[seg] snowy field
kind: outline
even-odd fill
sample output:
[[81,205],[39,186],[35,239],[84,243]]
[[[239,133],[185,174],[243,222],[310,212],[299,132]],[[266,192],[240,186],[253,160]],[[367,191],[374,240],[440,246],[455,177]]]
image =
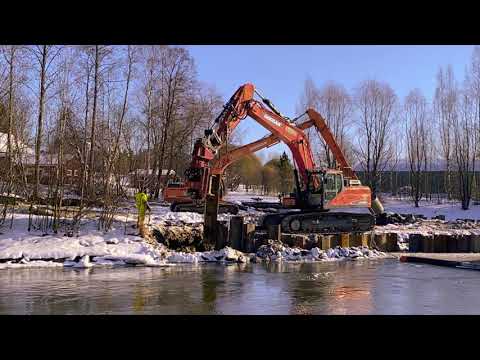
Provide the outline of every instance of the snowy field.
[[248,201],[249,202],[253,201],[272,202],[279,202],[279,198],[275,196],[266,196],[253,193],[247,193],[239,191],[237,192],[228,192],[226,196],[224,198],[225,200],[237,203],[238,202]]
[[413,201],[405,200],[400,200],[389,198],[384,198],[382,201],[385,211],[398,213],[425,215],[428,219],[438,215],[445,215],[446,220],[467,219],[471,219],[480,220],[480,206],[471,204],[469,210],[462,210],[460,202],[454,201],[449,202],[445,201],[439,205],[436,201],[429,202],[424,200],[420,201],[418,209],[415,207]]

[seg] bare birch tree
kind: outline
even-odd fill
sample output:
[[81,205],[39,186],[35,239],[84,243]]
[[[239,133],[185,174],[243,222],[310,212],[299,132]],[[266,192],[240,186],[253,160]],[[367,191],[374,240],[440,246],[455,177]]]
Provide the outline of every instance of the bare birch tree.
[[452,128],[453,134],[453,153],[458,174],[458,182],[462,207],[463,210],[467,210],[470,204],[475,166],[476,156],[478,149],[478,128],[476,120],[476,110],[474,100],[467,91],[463,91],[460,96],[459,105],[459,114],[453,120]]
[[405,100],[404,107],[404,111],[406,131],[406,147],[410,173],[410,183],[412,190],[412,196],[415,203],[415,207],[419,207],[419,202],[423,195],[422,190],[425,180],[425,175],[427,168],[427,160],[429,149],[428,129],[427,117],[428,115],[427,102],[420,90],[416,89],[408,94]]
[[54,82],[57,71],[55,67],[55,61],[60,54],[62,47],[60,46],[48,45],[36,45],[28,48],[33,56],[38,76],[38,85],[39,89],[38,94],[38,118],[36,131],[35,150],[35,165],[34,170],[35,176],[33,194],[33,199],[36,200],[39,198],[40,174],[40,160],[44,122],[45,109],[45,105],[47,98],[47,92]]
[[155,198],[158,198],[162,183],[161,177],[163,168],[166,162],[169,169],[172,165],[173,157],[166,158],[169,142],[173,137],[171,132],[178,117],[181,106],[189,96],[194,82],[195,70],[193,60],[185,49],[177,47],[167,47],[162,50],[160,58],[159,90],[159,105],[155,110],[157,111],[161,129],[157,143],[156,155],[157,175],[157,185],[155,191]]
[[392,145],[392,134],[396,102],[396,95],[389,85],[373,80],[368,80],[361,83],[356,90],[355,99],[355,103],[357,111],[357,124],[358,132],[356,154],[361,167],[365,171],[367,183],[372,188],[372,199],[376,198],[380,179],[380,175],[394,156],[394,149]]
[[[333,82],[328,83],[318,89],[310,77],[305,80],[304,90],[300,98],[299,105],[297,109],[297,113],[303,113],[308,108],[313,108],[322,114],[331,130],[337,142],[346,156],[347,160],[352,161],[351,143],[348,138],[348,130],[352,123],[352,114],[353,108],[352,99],[344,87]],[[316,129],[310,128],[306,132],[320,162],[331,168],[335,167],[335,160],[327,144],[319,135]]]
[[434,98],[434,113],[439,129],[440,148],[445,162],[445,175],[444,182],[448,199],[452,198],[452,177],[453,135],[451,130],[457,118],[457,106],[458,98],[457,89],[453,72],[452,67],[448,66],[445,72],[441,67],[437,75],[437,85]]

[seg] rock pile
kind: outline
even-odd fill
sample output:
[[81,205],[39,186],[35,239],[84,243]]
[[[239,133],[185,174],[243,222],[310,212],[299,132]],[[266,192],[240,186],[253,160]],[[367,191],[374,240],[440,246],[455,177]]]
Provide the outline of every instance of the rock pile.
[[250,261],[250,256],[239,251],[228,247],[222,249],[217,251],[216,250],[210,251],[189,253],[183,252],[179,252],[173,251],[166,255],[165,260],[170,263],[197,263],[201,262],[240,263],[246,263]]
[[379,215],[376,220],[376,224],[382,226],[390,224],[412,224],[417,222],[421,220],[425,220],[427,218],[423,215],[403,214],[390,212],[386,212]]
[[388,256],[384,253],[364,246],[344,248],[339,246],[326,250],[322,250],[317,247],[307,250],[285,246],[281,243],[277,241],[270,241],[269,244],[260,246],[256,253],[257,257],[263,260],[274,261],[282,260],[291,261],[326,261],[346,259],[369,258],[387,257]]

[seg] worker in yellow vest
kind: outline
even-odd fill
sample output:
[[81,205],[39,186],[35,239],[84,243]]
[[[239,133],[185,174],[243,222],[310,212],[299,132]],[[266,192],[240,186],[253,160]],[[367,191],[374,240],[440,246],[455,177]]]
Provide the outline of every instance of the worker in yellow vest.
[[142,188],[140,192],[138,192],[135,196],[136,206],[138,211],[137,228],[139,229],[139,233],[141,237],[145,237],[145,213],[147,209],[151,213],[151,209],[148,203],[148,196],[146,193],[145,188]]

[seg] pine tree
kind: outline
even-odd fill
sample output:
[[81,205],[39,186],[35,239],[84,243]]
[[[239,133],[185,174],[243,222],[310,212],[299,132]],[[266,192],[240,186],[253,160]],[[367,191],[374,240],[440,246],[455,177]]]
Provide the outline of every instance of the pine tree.
[[278,163],[278,168],[280,188],[280,192],[286,194],[291,192],[293,188],[293,166],[289,158],[285,152],[283,152]]

